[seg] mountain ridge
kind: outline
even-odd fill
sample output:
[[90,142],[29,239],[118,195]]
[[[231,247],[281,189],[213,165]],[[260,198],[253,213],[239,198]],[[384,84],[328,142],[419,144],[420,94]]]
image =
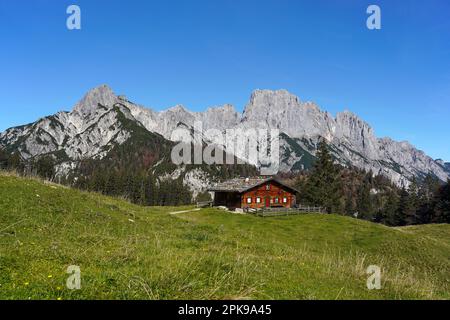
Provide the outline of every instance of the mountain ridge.
[[285,90],[254,90],[242,113],[229,104],[211,107],[201,112],[192,112],[181,104],[162,111],[157,111],[129,101],[125,96],[116,95],[108,85],[102,85],[92,89],[73,107],[72,111],[64,111],[42,118],[31,124],[10,128],[0,134],[0,147],[11,151],[18,151],[24,159],[64,150],[69,161],[76,161],[85,158],[102,158],[112,145],[124,143],[131,136],[118,125],[118,109],[128,119],[137,123],[150,132],[156,133],[170,141],[172,132],[180,126],[193,127],[195,122],[202,121],[203,130],[218,129],[222,131],[235,128],[242,129],[279,129],[282,134],[280,143],[281,171],[306,169],[310,168],[320,139],[326,139],[337,162],[345,166],[352,166],[386,176],[399,186],[407,186],[414,177],[423,177],[429,173],[444,181],[450,177],[450,164],[442,161],[433,159],[407,142],[398,142],[388,137],[378,138],[370,125],[351,111],[347,110],[337,113],[335,117],[312,102],[303,102],[296,96]]

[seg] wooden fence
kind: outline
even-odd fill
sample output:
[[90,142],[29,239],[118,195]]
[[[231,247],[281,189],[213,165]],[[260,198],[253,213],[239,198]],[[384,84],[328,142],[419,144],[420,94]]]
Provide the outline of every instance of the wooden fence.
[[252,213],[258,216],[263,217],[273,217],[280,216],[297,215],[305,213],[324,213],[326,212],[325,208],[321,207],[309,206],[299,206],[295,208],[269,208],[249,209],[251,208],[244,209],[245,212]]

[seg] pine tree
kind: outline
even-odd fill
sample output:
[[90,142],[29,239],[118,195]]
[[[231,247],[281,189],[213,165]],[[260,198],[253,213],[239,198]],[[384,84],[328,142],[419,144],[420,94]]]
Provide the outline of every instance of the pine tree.
[[392,190],[388,192],[388,193],[385,205],[382,207],[380,215],[379,222],[392,226],[396,225],[398,217],[399,207],[399,198],[397,192],[393,190]]
[[450,180],[448,180],[446,184],[440,188],[438,192],[437,191],[436,202],[435,215],[433,218],[433,222],[440,223],[450,223]]
[[342,183],[339,169],[334,164],[327,145],[323,139],[319,144],[319,147],[317,153],[317,159],[314,165],[313,170],[305,186],[305,192],[304,194],[305,200],[311,204],[325,207],[329,213],[334,212],[340,212],[343,206],[341,202],[342,194]]
[[419,194],[417,182],[415,178],[414,177],[408,189],[407,195],[406,202],[402,208],[404,210],[403,212],[405,220],[405,223],[408,225],[416,224],[418,219],[416,215],[418,210],[419,204]]
[[371,220],[373,215],[373,209],[371,196],[370,191],[372,187],[371,181],[372,180],[368,178],[371,177],[371,173],[370,176],[366,177],[363,181],[363,184],[360,189],[357,204],[358,211],[360,215],[358,216],[360,217],[369,220]]
[[24,171],[24,164],[21,157],[18,152],[15,152],[9,157],[8,162],[8,169],[11,170],[15,170],[21,173]]
[[0,169],[2,169],[3,170],[8,168],[9,157],[8,156],[1,148],[0,150]]
[[153,176],[154,175],[148,175],[147,178],[146,185],[145,183],[146,203],[147,205],[152,206],[157,204],[157,200],[158,196],[156,182]]
[[351,196],[347,195],[344,200],[345,202],[345,208],[344,210],[347,215],[352,215],[357,211],[356,206]]
[[418,196],[419,200],[419,204],[418,209],[416,214],[417,218],[417,222],[421,224],[426,224],[431,222],[433,218],[436,204],[435,198],[441,186],[441,182],[434,175],[428,174],[421,185],[419,189],[419,194]]
[[41,156],[37,161],[35,165],[36,167],[36,171],[38,175],[45,179],[51,180],[53,177],[55,173],[54,164],[54,159],[50,156]]
[[8,168],[9,164],[9,157],[7,153],[1,149],[0,150],[0,170],[4,170]]
[[406,224],[406,213],[409,209],[408,210],[409,204],[409,196],[407,191],[406,188],[402,188],[400,195],[398,209],[393,220],[395,220],[394,221],[393,225],[398,226],[402,226]]

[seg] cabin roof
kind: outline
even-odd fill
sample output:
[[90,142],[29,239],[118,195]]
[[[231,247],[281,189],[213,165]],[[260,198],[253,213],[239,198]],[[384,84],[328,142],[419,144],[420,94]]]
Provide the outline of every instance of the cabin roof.
[[208,191],[219,192],[235,192],[242,193],[261,185],[270,181],[274,181],[294,193],[299,191],[287,185],[277,179],[273,177],[254,177],[252,178],[236,178],[215,184],[208,189]]

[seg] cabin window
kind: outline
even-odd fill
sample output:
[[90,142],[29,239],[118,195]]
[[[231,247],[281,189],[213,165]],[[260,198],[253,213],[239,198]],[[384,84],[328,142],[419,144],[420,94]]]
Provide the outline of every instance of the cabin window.
[[287,203],[287,197],[283,197],[283,203]]
[[257,204],[261,203],[261,198],[259,197],[256,198],[256,203],[259,203]]
[[270,190],[270,184],[266,184],[266,190]]
[[277,198],[274,199],[276,204],[280,203],[279,202],[279,198],[275,197]]
[[249,197],[247,199],[247,204],[251,204],[252,203],[252,199],[253,198]]

